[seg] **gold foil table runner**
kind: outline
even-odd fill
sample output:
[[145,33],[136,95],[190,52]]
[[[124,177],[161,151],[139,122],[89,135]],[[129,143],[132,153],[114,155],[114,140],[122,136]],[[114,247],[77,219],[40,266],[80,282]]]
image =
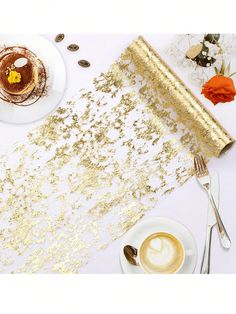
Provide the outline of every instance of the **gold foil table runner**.
[[178,120],[186,125],[188,129],[193,131],[200,147],[204,151],[208,150],[210,155],[218,156],[230,147],[234,141],[234,140],[222,126],[201,103],[160,57],[154,49],[141,36],[127,48],[124,59],[129,59],[135,66],[135,72],[145,78],[148,84],[153,89],[157,96],[157,100],[160,102],[161,97],[163,100],[162,105],[168,107],[172,107],[178,116]]
[[112,65],[108,71],[95,78],[90,89],[81,90],[79,94],[62,106],[39,127],[29,133],[26,140],[17,144],[0,158],[1,171],[0,180],[1,201],[0,206],[0,272],[28,272],[44,272],[75,273],[95,255],[96,251],[106,247],[112,241],[118,238],[142,217],[146,211],[156,206],[158,214],[158,201],[188,180],[193,173],[192,164],[193,155],[200,152],[209,157],[213,155],[217,156],[234,142],[230,136],[163,62],[152,48],[140,37],[130,45],[121,57]]

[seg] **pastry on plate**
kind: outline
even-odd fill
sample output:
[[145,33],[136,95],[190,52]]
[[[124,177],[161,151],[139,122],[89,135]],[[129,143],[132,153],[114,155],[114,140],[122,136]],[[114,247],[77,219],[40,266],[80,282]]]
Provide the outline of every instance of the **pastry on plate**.
[[26,55],[19,53],[13,51],[13,52],[5,55],[0,61],[0,87],[6,92],[10,94],[16,95],[20,95],[25,94],[33,90],[38,80],[38,75],[37,64],[34,64]]
[[28,49],[24,47],[19,47],[15,46],[13,47],[8,47],[4,49],[0,53],[0,98],[7,102],[24,106],[29,105],[33,103],[42,96],[45,91],[46,81],[47,77],[45,68],[41,60],[32,52]]

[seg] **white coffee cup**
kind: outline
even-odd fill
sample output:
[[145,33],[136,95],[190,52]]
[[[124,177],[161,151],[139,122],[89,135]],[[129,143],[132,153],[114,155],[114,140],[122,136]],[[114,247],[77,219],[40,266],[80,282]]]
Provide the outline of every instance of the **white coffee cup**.
[[181,269],[185,261],[186,256],[186,252],[183,245],[182,241],[172,234],[165,232],[156,232],[148,236],[143,240],[138,248],[138,254],[137,256],[139,265],[145,273],[158,274],[171,274],[178,273]]

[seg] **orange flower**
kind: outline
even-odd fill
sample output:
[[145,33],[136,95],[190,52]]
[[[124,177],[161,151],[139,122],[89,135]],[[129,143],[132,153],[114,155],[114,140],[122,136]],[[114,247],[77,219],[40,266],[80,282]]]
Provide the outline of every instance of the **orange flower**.
[[233,80],[229,77],[224,76],[220,74],[216,74],[218,75],[213,76],[210,80],[203,85],[201,93],[207,98],[215,105],[220,102],[223,103],[233,101],[236,94],[236,92]]

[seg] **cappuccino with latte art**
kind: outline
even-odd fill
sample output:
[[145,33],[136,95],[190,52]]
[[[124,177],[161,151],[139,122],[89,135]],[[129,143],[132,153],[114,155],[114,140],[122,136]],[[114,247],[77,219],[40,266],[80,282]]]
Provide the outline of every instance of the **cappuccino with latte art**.
[[174,236],[168,233],[163,232],[159,232],[151,235],[146,238],[142,243],[139,250],[139,255],[140,265],[146,273],[166,274],[177,273],[182,266],[185,258],[185,254],[183,246],[181,242]]

